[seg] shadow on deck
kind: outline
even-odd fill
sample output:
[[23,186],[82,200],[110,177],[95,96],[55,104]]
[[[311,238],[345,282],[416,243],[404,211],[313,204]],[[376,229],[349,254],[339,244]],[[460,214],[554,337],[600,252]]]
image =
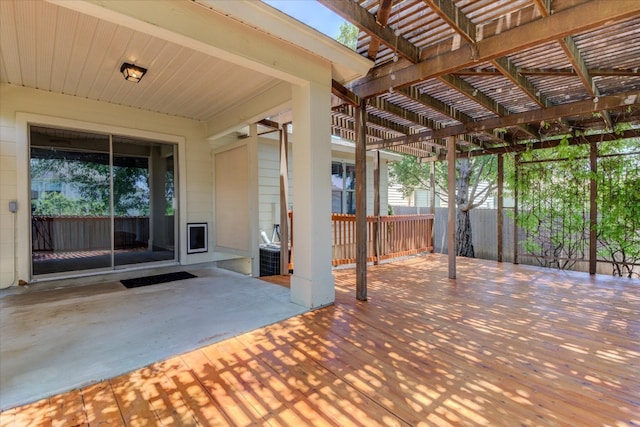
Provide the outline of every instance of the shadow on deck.
[[335,270],[337,304],[301,315],[148,366],[125,375],[2,413],[2,425],[35,425],[39,423],[127,425],[273,425],[286,426],[319,425],[358,426],[395,425],[640,425],[640,283],[636,280],[611,278],[470,259],[458,259],[458,280],[447,280],[446,256],[430,255],[369,268],[369,302],[356,302],[354,270]]

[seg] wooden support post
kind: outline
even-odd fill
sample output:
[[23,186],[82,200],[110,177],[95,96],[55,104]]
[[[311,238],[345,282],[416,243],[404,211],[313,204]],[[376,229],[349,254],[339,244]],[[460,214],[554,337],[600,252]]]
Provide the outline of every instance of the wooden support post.
[[514,201],[514,243],[513,263],[518,265],[518,244],[519,246],[518,227],[517,223],[518,221],[518,194],[519,178],[520,158],[520,154],[515,154],[514,161]]
[[366,211],[366,105],[366,101],[363,100],[357,110],[355,125],[356,125],[356,147],[355,151],[356,175],[356,209],[355,216],[356,228],[355,232],[356,236],[356,298],[361,301],[367,301],[367,234]]
[[456,232],[456,173],[456,152],[455,137],[447,137],[446,140],[448,169],[448,251],[448,276],[451,280],[456,278],[456,244],[455,240]]
[[429,211],[434,217],[431,224],[431,240],[429,243],[432,248],[431,253],[433,253],[435,249],[435,212],[436,192],[435,167],[435,163],[433,160],[430,164],[430,207]]
[[596,274],[597,264],[597,216],[598,212],[597,207],[597,197],[598,193],[597,182],[597,173],[598,169],[597,165],[598,149],[597,142],[591,142],[590,147],[590,167],[592,176],[590,180],[590,190],[589,235],[589,272],[591,275]]
[[380,206],[380,150],[374,150],[373,162],[374,194],[374,200],[373,213],[376,218],[376,222],[374,225],[373,240],[374,260],[374,264],[378,266],[379,260],[379,238]]
[[280,158],[279,162],[280,170],[280,240],[281,244],[280,251],[280,275],[289,275],[289,235],[288,212],[288,150],[288,125],[285,124],[280,131]]
[[503,262],[503,198],[504,176],[504,160],[502,154],[497,154],[497,195],[498,199],[497,206],[497,262]]

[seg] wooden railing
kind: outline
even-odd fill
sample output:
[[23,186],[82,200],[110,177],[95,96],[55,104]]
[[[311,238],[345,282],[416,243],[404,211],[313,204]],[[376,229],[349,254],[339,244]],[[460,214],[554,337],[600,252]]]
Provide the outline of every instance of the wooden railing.
[[[101,216],[32,216],[32,251],[54,251],[59,252],[107,249],[111,248],[111,217]],[[119,249],[124,249],[136,247],[144,247],[148,245],[149,233],[149,217],[114,217],[114,248]],[[174,217],[167,217],[172,222]]]
[[[398,215],[377,217],[373,216],[367,216],[367,261],[376,263],[381,260],[410,255],[433,250],[432,238],[434,218],[433,213],[423,215]],[[333,266],[356,263],[355,224],[355,215],[332,214],[333,228]]]
[[[434,214],[416,215],[367,216],[367,262],[373,262],[433,250],[432,239]],[[70,251],[104,249],[110,247],[110,217],[56,217],[34,216],[32,220],[33,251]],[[333,253],[332,262],[333,266],[356,263],[355,215],[332,214],[333,240]],[[116,248],[126,248],[135,246],[146,245],[149,238],[149,217],[115,217],[114,222],[116,230],[114,244]],[[289,211],[289,241],[293,243],[293,213]],[[291,244],[289,267],[293,268],[294,248]]]

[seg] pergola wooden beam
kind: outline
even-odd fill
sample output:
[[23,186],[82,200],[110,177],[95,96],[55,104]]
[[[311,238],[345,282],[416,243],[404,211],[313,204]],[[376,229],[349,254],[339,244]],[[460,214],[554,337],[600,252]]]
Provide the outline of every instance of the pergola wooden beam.
[[369,101],[369,105],[374,108],[379,110],[384,111],[397,117],[416,124],[422,127],[433,129],[439,127],[438,123],[424,116],[394,104],[381,98],[371,98]]
[[[601,96],[600,92],[596,85],[578,48],[572,36],[567,36],[559,41],[561,47],[564,51],[588,93],[593,97],[597,97]],[[546,17],[551,14],[551,7],[550,0],[536,0],[535,3],[537,8],[541,11],[542,15]],[[601,114],[608,128],[613,130],[613,123],[608,111],[604,110]]]
[[[369,112],[367,115],[367,125],[373,125],[387,129],[391,131],[405,135],[408,135],[415,132],[410,127],[376,115]],[[342,113],[352,119],[355,119],[357,112],[357,108],[350,105],[344,105],[342,108]],[[355,130],[352,120],[349,126],[345,120],[334,120],[333,125],[346,127],[351,130]],[[375,109],[377,107],[385,103],[375,99],[368,100]],[[379,137],[371,133],[371,126],[367,128],[369,136]]]
[[[574,41],[573,37],[567,36],[559,42],[572,64],[588,93],[593,97],[599,97],[601,94],[592,77],[590,74],[582,56]],[[608,128],[613,130],[613,123],[608,111],[604,110],[600,112]]]
[[[406,87],[408,88],[403,88],[398,91],[411,100],[460,122],[465,123],[475,121],[472,117],[463,112],[458,110],[451,106],[426,93],[422,93],[415,87]],[[504,141],[495,136],[492,132],[482,132],[493,141],[504,142]]]
[[561,40],[561,45],[572,65],[578,77],[579,77],[588,93],[592,96],[600,96],[599,91],[595,84],[578,48],[575,43],[574,38],[569,36]]
[[[590,144],[596,142],[606,142],[640,137],[640,130],[636,129],[629,129],[619,133],[615,132],[603,133],[588,135],[576,136],[568,138],[568,145],[579,145]],[[518,151],[509,146],[495,147],[480,150],[476,150],[458,153],[458,158],[471,157],[476,157],[485,155],[502,154],[512,153]],[[562,138],[558,138],[553,140],[538,141],[530,144],[526,147],[522,147],[523,151],[525,149],[535,150],[559,147],[563,143]],[[446,156],[440,154],[437,158],[438,161],[446,160]]]
[[640,104],[640,91],[633,91],[599,98],[598,102],[589,99],[572,103],[557,105],[546,109],[534,110],[502,117],[500,118],[493,118],[437,130],[433,133],[435,138],[444,138],[451,135],[458,135],[470,132],[477,132],[499,128],[515,126],[520,124],[535,123],[545,120],[554,120],[560,118],[596,112],[602,110],[608,110],[621,108]]
[[587,114],[603,110],[611,110],[628,107],[634,105],[640,105],[640,91],[632,91],[603,97],[596,102],[590,99],[559,105],[545,109],[534,110],[498,118],[492,118],[435,130],[431,130],[403,137],[390,139],[373,144],[367,148],[385,148],[428,139],[439,139],[469,133],[508,127],[547,120],[555,120],[559,118]]
[[410,87],[399,89],[398,92],[411,100],[460,122],[464,123],[473,121],[472,117],[463,112],[458,110],[451,106],[426,93],[421,93],[416,87],[410,86]]
[[[439,79],[443,82],[476,102],[486,108],[502,117],[510,115],[511,113],[506,107],[489,97],[461,78],[453,75],[441,75]],[[518,127],[533,138],[538,138],[539,134],[537,130],[530,126],[519,124]]]
[[[420,127],[433,129],[440,128],[440,124],[437,122],[424,116],[380,98],[372,98],[368,101],[370,107],[390,114],[401,119],[414,123]],[[380,117],[369,111],[367,121],[369,125],[376,125],[406,135],[414,133],[411,127],[404,125],[383,117]],[[355,117],[356,109],[348,105],[344,105],[341,109],[344,114]],[[464,141],[469,145],[480,146],[474,142],[472,136],[465,136]],[[372,127],[368,127],[368,134],[373,135],[369,131]]]
[[[569,77],[574,76],[578,76],[578,74],[574,68],[568,69],[527,68],[519,68],[518,73],[522,75],[530,75],[556,77],[560,77],[565,76]],[[640,77],[640,68],[636,69],[600,69],[596,68],[586,70],[590,76],[601,76],[608,77],[612,76],[633,77]],[[481,69],[465,68],[456,71],[450,74],[461,76],[495,76],[504,75],[496,69]]]
[[452,0],[423,0],[436,14],[456,30],[456,32],[466,39],[468,42],[475,43],[476,37],[476,28],[472,21],[456,6]]
[[[450,25],[454,30],[475,47],[476,45],[476,28],[474,23],[454,4],[452,0],[423,0],[429,5],[431,9]],[[493,59],[493,64],[499,70],[526,94],[542,107],[547,107],[549,104],[545,97],[539,93],[526,78],[518,74],[516,68],[508,58],[504,57]],[[506,109],[486,95],[457,76],[448,75],[444,75],[439,78],[450,86],[468,96],[473,100],[478,103],[500,115],[505,115],[510,113]],[[537,137],[537,132],[525,127],[522,130],[534,137]]]
[[[379,118],[375,116],[369,115],[367,119],[367,136],[379,140],[384,140],[399,134],[407,135],[411,133],[409,128],[392,122],[388,120]],[[354,141],[355,139],[355,123],[354,121],[355,115],[348,118],[333,115],[332,118],[332,134],[339,136],[342,138]],[[384,128],[385,130],[370,126],[373,125]],[[341,132],[336,131],[341,130]]]
[[262,119],[255,124],[257,124],[274,129],[275,130],[279,130],[280,128],[280,124],[277,122],[267,119]]
[[[429,149],[421,147],[407,146],[401,146],[394,148],[394,152],[410,155],[421,159],[433,157],[434,151],[433,153],[433,148]],[[441,146],[437,148],[442,148]]]
[[333,94],[352,106],[357,107],[359,106],[361,101],[359,97],[354,93],[344,86],[332,78],[332,94]]
[[[390,16],[394,0],[380,0],[380,2],[376,16],[376,21],[380,26],[385,27],[387,23]],[[372,37],[369,44],[368,53],[369,58],[375,61],[377,56],[380,45],[380,39]]]
[[542,14],[544,16],[548,16],[550,15],[549,11],[551,10],[551,0],[533,0],[533,2],[537,8]]
[[[361,79],[352,90],[360,97],[367,98],[380,94],[392,87],[404,87],[426,79],[450,73],[483,61],[490,61],[531,47],[603,26],[611,22],[615,22],[640,14],[640,2],[621,0],[593,0],[561,11],[481,40],[471,49],[468,43],[458,49],[440,54],[404,68],[394,70],[394,80],[389,73],[382,71]],[[351,5],[358,7],[354,2],[340,2],[320,0],[324,3]]]
[[551,102],[525,77],[519,73],[519,71],[512,61],[505,57],[493,59],[492,63],[503,75],[508,78],[524,93],[541,107],[544,108],[551,106]]
[[420,50],[401,36],[396,36],[393,30],[386,26],[382,26],[377,22],[375,17],[357,3],[352,1],[336,0],[317,0],[322,4],[343,18],[352,23],[371,37],[376,39],[409,60],[415,63],[420,60]]
[[[439,123],[424,116],[380,98],[373,98],[368,101],[370,106],[378,110],[386,112],[404,120],[412,122],[419,126],[433,129],[441,127]],[[471,117],[463,113],[454,111],[444,103],[428,95],[421,95],[417,89],[413,88],[401,89],[402,94],[413,100],[447,115],[454,113],[456,119],[460,118],[467,122],[474,121]],[[336,110],[351,117],[355,117],[355,105],[355,100],[359,101],[358,97],[338,82],[332,81],[332,93],[347,103],[339,106]],[[368,124],[375,125],[406,135],[413,133],[411,128],[388,119],[369,113]],[[369,126],[367,134],[379,139],[387,139]],[[470,135],[465,135],[464,141],[468,144],[480,147]],[[490,132],[484,132],[495,142],[505,143]],[[334,120],[333,125],[337,127],[341,125]],[[353,126],[347,129],[353,131]]]

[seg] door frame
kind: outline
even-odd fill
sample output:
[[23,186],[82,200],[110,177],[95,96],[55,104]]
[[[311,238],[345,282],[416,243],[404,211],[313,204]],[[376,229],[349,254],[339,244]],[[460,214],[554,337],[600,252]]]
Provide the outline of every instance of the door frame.
[[[181,136],[152,131],[124,127],[30,113],[17,112],[16,117],[16,158],[18,199],[17,234],[30,237],[23,239],[18,239],[17,256],[18,277],[27,277],[29,283],[67,278],[118,273],[129,270],[135,270],[167,265],[183,264],[185,248],[185,234],[180,231],[186,228],[186,181],[182,175],[186,172],[186,139]],[[175,184],[175,189],[178,199],[174,221],[176,237],[176,257],[174,261],[134,265],[130,268],[113,269],[82,272],[82,271],[34,277],[31,272],[31,225],[30,198],[30,138],[29,131],[31,125],[104,134],[114,134],[119,136],[177,144],[177,158]]]

